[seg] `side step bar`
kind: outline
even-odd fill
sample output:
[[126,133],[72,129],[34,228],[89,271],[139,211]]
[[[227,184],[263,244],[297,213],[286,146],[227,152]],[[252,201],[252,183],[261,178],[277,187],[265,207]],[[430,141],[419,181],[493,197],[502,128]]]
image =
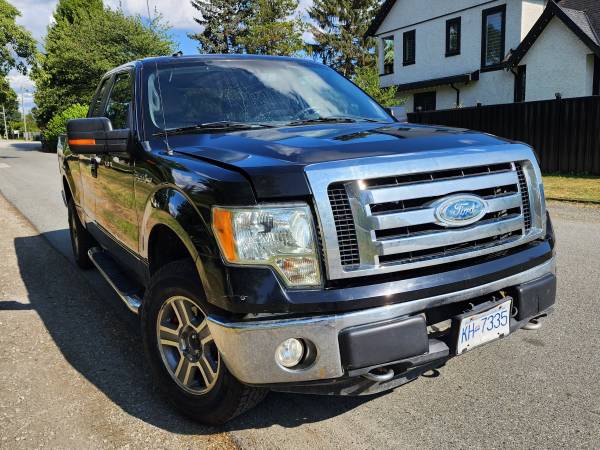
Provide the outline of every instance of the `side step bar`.
[[88,251],[88,256],[100,273],[117,293],[129,310],[138,315],[142,303],[141,296],[143,293],[143,289],[131,280],[108,253],[98,247],[94,247]]

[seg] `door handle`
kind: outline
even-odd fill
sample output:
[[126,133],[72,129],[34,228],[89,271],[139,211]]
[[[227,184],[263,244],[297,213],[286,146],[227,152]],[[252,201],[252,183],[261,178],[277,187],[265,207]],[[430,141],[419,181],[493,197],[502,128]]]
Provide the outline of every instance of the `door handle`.
[[97,178],[98,172],[98,167],[101,161],[101,158],[97,156],[93,156],[90,161],[90,166],[91,176],[95,178]]

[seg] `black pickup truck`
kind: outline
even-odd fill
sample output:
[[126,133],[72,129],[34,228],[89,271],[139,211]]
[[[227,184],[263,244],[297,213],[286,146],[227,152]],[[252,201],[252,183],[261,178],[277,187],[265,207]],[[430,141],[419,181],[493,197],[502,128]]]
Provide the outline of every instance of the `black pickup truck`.
[[535,328],[554,303],[556,287],[553,231],[545,206],[541,174],[533,151],[526,145],[471,131],[399,123],[363,91],[328,67],[310,61],[267,56],[208,56],[151,58],[123,65],[105,74],[90,105],[88,118],[72,120],[59,146],[60,171],[75,258],[81,268],[97,267],[131,310],[140,315],[145,352],[155,379],[168,398],[187,415],[207,423],[222,423],[258,403],[269,390],[360,396],[388,390],[442,366],[449,358],[524,328]]

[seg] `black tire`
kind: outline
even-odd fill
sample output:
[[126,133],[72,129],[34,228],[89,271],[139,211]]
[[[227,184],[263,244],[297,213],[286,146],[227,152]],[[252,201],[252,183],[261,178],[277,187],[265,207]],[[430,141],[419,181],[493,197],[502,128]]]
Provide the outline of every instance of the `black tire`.
[[93,264],[88,255],[88,251],[96,245],[96,244],[93,238],[83,226],[77,214],[75,204],[71,198],[68,203],[68,218],[72,248],[74,257],[77,264],[80,268],[86,270],[92,268]]
[[163,360],[159,346],[157,332],[159,314],[163,305],[173,298],[183,298],[191,300],[205,313],[208,307],[198,275],[191,260],[181,260],[166,265],[157,271],[152,278],[145,295],[141,313],[142,338],[147,359],[148,359],[153,377],[159,389],[173,406],[185,415],[197,421],[207,424],[220,425],[250,409],[264,399],[268,391],[243,385],[228,371],[222,360],[214,384],[206,393],[196,394],[188,392],[177,383]]

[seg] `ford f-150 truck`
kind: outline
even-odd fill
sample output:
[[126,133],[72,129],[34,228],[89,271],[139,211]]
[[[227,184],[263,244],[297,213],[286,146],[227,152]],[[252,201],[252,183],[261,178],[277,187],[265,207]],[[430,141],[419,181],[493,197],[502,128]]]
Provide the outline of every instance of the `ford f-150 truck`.
[[443,365],[449,358],[524,328],[535,328],[554,305],[556,288],[553,230],[545,206],[541,174],[534,151],[526,145],[467,130],[400,123],[350,81],[324,65],[293,58],[206,55],[149,58],[120,66],[104,75],[90,105],[88,118],[71,120],[59,147],[59,164],[75,259],[81,268],[97,267],[132,312],[140,315],[144,349],[157,385],[180,410],[199,421],[221,424],[259,402],[268,390],[345,395],[364,395],[391,389]]

